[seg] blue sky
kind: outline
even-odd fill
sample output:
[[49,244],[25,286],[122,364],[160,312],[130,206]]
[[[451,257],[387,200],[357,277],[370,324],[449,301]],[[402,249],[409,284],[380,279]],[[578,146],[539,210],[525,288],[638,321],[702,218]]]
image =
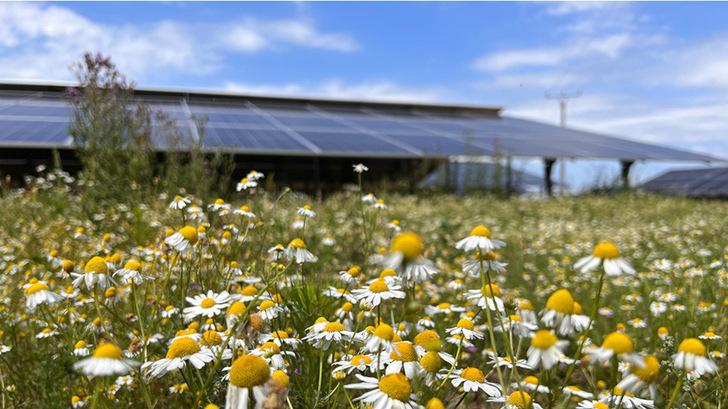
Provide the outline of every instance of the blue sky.
[[[141,87],[222,90],[246,93],[337,98],[504,106],[504,114],[557,124],[559,103],[544,98],[546,93],[582,91],[582,96],[568,103],[568,126],[727,157],[728,141],[728,3],[653,2],[529,2],[483,3],[458,2],[338,3],[321,2],[263,3],[80,3],[0,3],[0,80],[44,82],[73,80],[68,67],[87,50],[104,52]],[[568,182],[577,185],[618,174],[616,162],[567,163]],[[635,179],[645,179],[675,164],[635,165]]]

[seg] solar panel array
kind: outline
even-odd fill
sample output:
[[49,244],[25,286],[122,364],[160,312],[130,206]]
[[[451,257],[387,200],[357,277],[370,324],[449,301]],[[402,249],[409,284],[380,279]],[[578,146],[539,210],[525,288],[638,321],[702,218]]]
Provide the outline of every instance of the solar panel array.
[[421,188],[444,188],[459,194],[474,190],[485,192],[493,192],[496,179],[500,189],[504,189],[510,182],[510,191],[515,193],[534,192],[540,192],[546,190],[544,178],[516,169],[511,169],[509,182],[508,177],[508,171],[504,168],[497,168],[495,164],[481,163],[466,163],[450,162],[445,165],[439,167],[427,175],[425,179],[417,185]]
[[[141,97],[153,108],[163,111],[174,121],[185,138],[198,138],[193,118],[207,118],[203,142],[206,147],[228,147],[239,153],[256,154],[409,158],[466,155],[561,158],[615,158],[627,160],[667,160],[710,161],[716,159],[708,156],[525,120],[495,115],[478,114],[477,109],[464,109],[422,106],[408,109],[394,109],[392,105],[371,103],[347,104],[325,101],[223,96],[219,98],[146,91]],[[67,131],[71,111],[59,87],[58,92],[23,90],[0,91],[0,147],[72,147],[73,143]],[[153,134],[159,147],[166,147],[160,123],[155,123]]]
[[671,171],[657,177],[643,184],[641,188],[650,192],[680,196],[703,197],[724,197],[728,196],[728,168],[724,167],[720,168],[709,168]]

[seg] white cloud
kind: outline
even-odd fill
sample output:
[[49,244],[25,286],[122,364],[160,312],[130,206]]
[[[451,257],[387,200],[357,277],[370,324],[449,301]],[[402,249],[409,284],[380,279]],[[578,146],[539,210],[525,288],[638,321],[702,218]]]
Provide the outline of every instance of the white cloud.
[[613,59],[619,57],[621,52],[629,45],[632,39],[629,33],[621,33],[600,38],[569,41],[558,47],[542,48],[534,48],[496,52],[482,56],[474,61],[473,68],[479,71],[502,71],[527,66],[555,66],[574,59],[583,59],[587,57],[602,56]]
[[37,3],[0,3],[0,78],[12,79],[63,80],[72,79],[66,67],[80,58],[84,51],[100,51],[112,57],[122,71],[131,77],[143,78],[153,73],[171,69],[188,73],[207,74],[221,68],[226,54],[232,52],[251,53],[269,50],[284,50],[288,47],[301,47],[351,53],[358,48],[356,41],[346,34],[320,32],[311,20],[264,20],[245,18],[214,24],[186,23],[169,20],[143,24],[115,25],[97,23],[69,9],[60,6]]
[[546,5],[546,14],[557,16],[579,13],[608,10],[620,8],[624,7],[626,3],[620,2],[596,1],[572,1],[552,2],[544,2]]
[[422,103],[442,101],[444,90],[430,87],[426,88],[422,87],[413,88],[407,87],[388,81],[378,81],[355,84],[348,84],[340,79],[332,79],[320,83],[312,84],[292,83],[276,85],[270,84],[250,84],[231,82],[225,84],[226,91],[244,94],[318,98],[356,100],[396,102],[413,102]]
[[533,89],[552,89],[570,86],[577,86],[585,82],[586,78],[575,74],[555,71],[556,72],[548,72],[533,74],[512,74],[500,75],[491,80],[477,82],[476,87],[483,89],[514,89],[518,88]]

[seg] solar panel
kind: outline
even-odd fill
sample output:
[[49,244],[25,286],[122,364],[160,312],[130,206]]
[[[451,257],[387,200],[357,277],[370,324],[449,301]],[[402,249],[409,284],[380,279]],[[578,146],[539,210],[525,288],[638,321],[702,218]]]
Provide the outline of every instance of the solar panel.
[[673,195],[701,197],[702,196],[712,197],[721,196],[728,196],[728,168],[706,168],[702,169],[695,169],[671,171],[661,175],[643,184],[641,189],[653,192]]
[[[353,102],[322,101],[286,98],[274,98],[169,92],[144,91],[137,94],[140,100],[148,102],[153,110],[162,110],[188,137],[192,117],[207,118],[206,146],[235,146],[242,150],[295,152],[313,155],[357,155],[363,151],[396,157],[459,155],[509,155],[517,157],[576,158],[612,158],[626,160],[675,160],[710,161],[716,159],[704,155],[515,118],[497,116],[495,109],[464,107],[423,106]],[[0,84],[0,142],[33,144],[61,140],[71,111],[63,97],[65,88],[45,86],[41,92],[29,85],[21,89],[7,85],[5,91]],[[161,147],[166,147],[159,121],[154,121],[154,134]],[[62,125],[43,125],[48,123],[56,123]]]
[[306,147],[286,134],[285,132],[278,130],[256,130],[228,128],[208,127],[205,130],[207,135],[203,141],[206,147],[225,147],[232,148],[237,151],[288,151],[305,152],[309,150]]
[[404,149],[365,133],[349,132],[342,130],[334,132],[321,132],[301,131],[297,132],[303,137],[310,141],[317,146],[323,151],[328,153],[332,152],[351,153],[382,153],[397,154],[411,157],[411,153]]

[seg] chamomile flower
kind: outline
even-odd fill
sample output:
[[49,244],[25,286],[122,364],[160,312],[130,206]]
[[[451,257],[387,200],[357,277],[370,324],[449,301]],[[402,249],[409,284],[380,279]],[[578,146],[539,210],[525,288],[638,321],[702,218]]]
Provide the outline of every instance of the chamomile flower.
[[467,340],[480,339],[484,339],[484,334],[478,331],[474,330],[474,326],[473,321],[467,318],[462,318],[464,319],[460,319],[455,327],[449,328],[445,332],[451,335],[460,335],[464,336]]
[[341,323],[335,322],[328,322],[320,332],[312,331],[305,337],[303,339],[311,343],[316,348],[322,348],[326,350],[329,348],[332,342],[341,343],[347,343],[351,341],[354,336],[353,332],[346,329]]
[[695,370],[703,374],[716,372],[718,369],[717,365],[705,356],[707,351],[706,347],[699,339],[693,338],[689,338],[682,341],[678,347],[678,353],[673,356],[675,368],[682,369],[689,372]]
[[360,173],[362,173],[369,170],[368,167],[363,164],[359,163],[360,164],[356,164],[352,165],[353,169],[354,172],[362,174]]
[[282,308],[273,301],[269,300],[264,300],[260,305],[258,314],[265,320],[269,321],[275,319],[280,313],[284,311]]
[[491,270],[499,274],[505,273],[506,269],[507,263],[498,262],[494,253],[490,251],[481,253],[480,251],[475,254],[475,259],[469,259],[463,262],[462,267],[463,272],[473,277],[480,277],[480,273],[486,273]]
[[98,376],[125,375],[132,371],[138,364],[136,361],[124,358],[122,351],[119,347],[111,343],[105,343],[98,346],[95,350],[92,356],[77,362],[73,365],[74,370],[80,371],[87,376]]
[[548,330],[539,330],[531,340],[531,345],[527,351],[528,359],[528,364],[533,368],[540,366],[542,369],[549,370],[559,362],[559,356],[564,355],[563,350],[568,344],[568,341],[562,340],[558,340],[557,336],[552,332]]
[[468,368],[453,371],[452,375],[453,375],[451,382],[454,387],[459,388],[462,386],[465,392],[475,392],[482,391],[490,397],[494,397],[501,396],[502,390],[500,385],[486,381],[484,373],[480,369],[472,367],[466,367]]
[[181,228],[178,232],[174,232],[165,239],[165,243],[180,253],[185,254],[188,252],[193,250],[198,241],[198,230],[190,225]]
[[236,191],[238,191],[238,192],[254,188],[258,186],[258,185],[257,181],[249,179],[250,178],[243,178],[237,183],[236,187]]
[[582,390],[576,386],[572,385],[563,388],[562,391],[564,394],[577,397],[583,399],[590,399],[594,398],[594,394],[591,393],[587,391]]
[[520,391],[515,391],[507,397],[505,396],[488,399],[487,402],[499,402],[505,404],[500,409],[542,409],[541,405],[533,401],[532,397],[528,393]]
[[540,384],[540,382],[538,378],[534,376],[527,376],[520,382],[515,382],[511,384],[511,388],[518,389],[519,385],[522,389],[530,391],[534,391],[545,394],[551,393],[551,389],[548,387]]
[[600,402],[615,408],[620,407],[626,409],[649,409],[654,408],[654,403],[652,400],[648,400],[635,397],[633,394],[622,390],[620,388],[616,387],[613,392],[600,400]]
[[392,352],[394,349],[394,345],[392,341],[394,337],[394,329],[389,325],[381,322],[375,329],[372,335],[368,339],[366,343],[362,348],[362,351],[371,353],[386,352]]
[[646,389],[649,391],[650,396],[654,401],[657,390],[657,383],[656,383],[660,370],[659,361],[653,356],[649,355],[644,357],[645,365],[642,369],[629,365],[629,373],[618,383],[617,387],[628,392],[636,395]]
[[713,340],[719,339],[723,338],[719,335],[715,333],[713,329],[710,330],[705,332],[698,337],[698,338],[702,339]]
[[547,327],[556,329],[557,334],[564,336],[570,336],[574,334],[575,330],[572,324],[571,317],[574,307],[574,300],[569,291],[565,289],[560,289],[552,294],[547,301],[546,307],[541,318],[542,323]]
[[378,380],[377,378],[367,377],[357,374],[356,376],[362,383],[349,384],[344,387],[350,389],[367,389],[371,390],[352,400],[357,401],[361,401],[372,406],[373,408],[382,409],[420,409],[423,407],[415,402],[416,395],[412,393],[412,388],[410,382],[406,376],[400,373],[395,373],[384,376]]
[[503,241],[491,239],[491,233],[489,229],[482,225],[481,225],[474,228],[471,232],[469,236],[457,242],[455,246],[457,248],[465,251],[478,250],[482,253],[491,252],[506,245]]
[[505,311],[504,304],[500,298],[501,294],[500,288],[494,284],[487,284],[479,290],[469,290],[466,298],[476,305],[481,308],[487,308],[493,311],[504,313]]
[[285,356],[296,356],[292,351],[282,351],[279,345],[271,341],[268,341],[250,353],[263,357],[272,368],[279,369],[283,369],[286,365]]
[[186,297],[187,302],[191,304],[192,306],[186,308],[182,311],[186,320],[189,321],[199,316],[211,318],[222,313],[231,303],[231,298],[227,291],[216,294],[210,289],[205,296],[205,294],[201,294],[194,297]]
[[361,267],[357,266],[353,266],[347,270],[338,271],[341,279],[341,280],[349,284],[358,286],[361,274]]
[[227,391],[225,409],[249,409],[250,394],[252,393],[256,409],[260,409],[267,394],[268,388],[267,382],[271,377],[271,372],[269,367],[264,359],[256,355],[248,354],[237,358],[230,368],[229,377],[229,383]]
[[148,279],[150,278],[141,274],[141,264],[138,262],[133,260],[126,263],[122,269],[117,270],[114,274],[114,276],[120,275],[122,277],[120,280],[123,285],[127,285],[131,283],[137,284],[144,280]]
[[309,205],[304,205],[306,206],[300,207],[297,210],[297,214],[301,215],[302,216],[310,218],[315,218],[317,214],[313,211]]
[[89,290],[97,286],[102,289],[106,289],[111,285],[117,286],[118,285],[108,274],[108,266],[102,257],[95,256],[86,263],[83,274],[71,273],[71,276],[75,278],[72,283],[74,287],[78,287],[84,282]]
[[234,214],[249,218],[256,218],[256,215],[252,212],[250,210],[248,206],[242,206],[238,209],[235,209],[233,212]]
[[87,356],[90,354],[89,347],[93,346],[85,343],[87,342],[80,340],[75,344],[73,353],[75,356],[82,357]]
[[421,369],[417,352],[411,342],[403,341],[395,344],[393,349],[386,360],[387,366],[386,373],[389,374],[404,372],[408,379],[414,379],[419,373]]
[[350,360],[339,361],[333,364],[335,367],[332,372],[344,372],[348,375],[354,371],[375,373],[377,364],[376,360],[376,356],[364,355],[356,355]]
[[165,358],[155,361],[146,363],[142,366],[142,370],[148,369],[150,377],[161,377],[169,372],[183,368],[188,362],[198,369],[200,369],[207,363],[212,361],[215,357],[214,353],[208,348],[201,348],[198,342],[191,338],[187,337],[180,337],[171,344]]
[[261,335],[260,341],[264,342],[271,341],[275,343],[280,347],[284,345],[286,349],[297,349],[299,344],[301,343],[301,340],[297,338],[291,337],[289,335],[286,331],[282,331],[278,330],[280,331],[275,331],[269,334]]
[[24,288],[24,291],[27,297],[26,302],[26,307],[30,310],[34,310],[37,305],[44,304],[51,305],[64,299],[64,297],[59,294],[50,291],[48,285],[42,281],[38,281]]
[[626,362],[640,369],[645,368],[645,362],[643,357],[638,354],[634,353],[634,344],[631,338],[625,334],[620,332],[614,332],[606,336],[601,347],[592,348],[589,352],[590,361],[599,363],[608,361],[615,355],[621,362]]
[[636,273],[633,267],[626,261],[619,257],[619,250],[612,242],[604,242],[597,245],[594,249],[593,255],[581,259],[573,266],[582,273],[587,273],[596,268],[602,263],[606,276],[618,276],[624,274],[628,274],[632,275]]
[[288,246],[285,250],[285,254],[286,258],[290,260],[295,260],[296,264],[309,263],[313,263],[318,261],[318,257],[317,257],[307,250],[306,245],[302,239],[296,238],[290,242]]
[[352,294],[356,296],[359,301],[363,300],[375,307],[379,305],[383,300],[392,299],[405,299],[405,292],[400,290],[401,287],[396,285],[388,286],[386,282],[381,280],[379,280],[372,283],[372,284],[361,289],[351,290]]
[[176,210],[184,209],[187,205],[191,203],[191,201],[189,198],[180,196],[178,194],[169,205],[170,210],[171,209]]

